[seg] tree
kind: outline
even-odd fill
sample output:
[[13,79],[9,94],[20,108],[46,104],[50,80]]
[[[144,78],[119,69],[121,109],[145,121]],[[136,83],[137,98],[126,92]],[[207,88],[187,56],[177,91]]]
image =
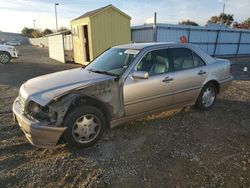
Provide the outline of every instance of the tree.
[[250,29],[250,18],[248,18],[248,19],[244,21],[241,23],[236,22],[233,24],[233,28],[249,29]]
[[24,27],[21,32],[22,34],[30,38],[35,38],[43,36],[42,35],[41,31],[36,29]]
[[207,23],[212,24],[218,24],[219,22],[219,18],[216,16],[212,16],[207,22]]
[[58,32],[66,31],[70,30],[66,27],[62,26],[58,29]]
[[188,20],[180,22],[179,21],[179,25],[186,25],[199,26],[196,22]]
[[233,14],[228,14],[222,13],[218,16],[212,16],[207,22],[207,23],[214,24],[223,24],[227,26],[231,26],[231,24],[232,24],[234,20],[233,18]]
[[43,31],[39,30],[41,29],[36,29],[25,27],[24,27],[21,32],[22,34],[30,38],[35,38],[42,37],[49,34],[51,34],[54,32],[50,29],[48,29],[48,28]]
[[231,26],[232,22],[234,21],[233,16],[233,14],[222,14],[224,13],[220,14],[219,19],[219,21],[220,19],[222,23],[228,26]]
[[31,28],[24,27],[21,32],[22,34],[23,35],[29,37],[31,37],[31,34],[34,30],[35,29]]
[[43,36],[48,35],[53,33],[53,31],[47,28],[43,31]]
[[245,22],[249,24],[250,24],[250,16],[248,19],[243,22]]
[[43,36],[42,32],[40,30],[36,29],[37,30],[33,30],[31,33],[31,36],[29,37],[34,38],[38,38]]

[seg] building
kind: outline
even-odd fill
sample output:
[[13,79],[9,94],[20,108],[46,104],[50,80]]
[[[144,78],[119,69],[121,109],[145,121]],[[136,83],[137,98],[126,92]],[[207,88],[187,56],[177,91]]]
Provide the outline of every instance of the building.
[[117,45],[131,42],[131,32],[130,23],[131,17],[112,5],[109,5],[104,7],[88,12],[77,18],[71,21],[71,29],[73,37],[73,41],[74,61],[81,64],[86,64],[95,58],[107,49],[113,46]]

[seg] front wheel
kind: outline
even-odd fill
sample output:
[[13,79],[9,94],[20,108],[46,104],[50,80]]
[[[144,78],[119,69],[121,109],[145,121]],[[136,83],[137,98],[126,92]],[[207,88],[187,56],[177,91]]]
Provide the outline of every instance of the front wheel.
[[9,63],[11,59],[11,57],[9,53],[7,52],[2,52],[4,51],[0,52],[0,63],[5,64]]
[[63,136],[66,141],[70,146],[74,146],[79,148],[83,148],[91,146],[97,142],[101,137],[103,134],[105,130],[107,125],[106,120],[104,115],[100,110],[95,107],[91,106],[79,106],[81,107],[76,107],[76,108],[69,112],[65,119],[64,124],[64,125],[68,127]]
[[196,107],[197,107],[202,110],[206,110],[212,107],[215,101],[217,96],[217,92],[216,87],[212,84],[206,84],[202,89],[198,98],[196,102]]

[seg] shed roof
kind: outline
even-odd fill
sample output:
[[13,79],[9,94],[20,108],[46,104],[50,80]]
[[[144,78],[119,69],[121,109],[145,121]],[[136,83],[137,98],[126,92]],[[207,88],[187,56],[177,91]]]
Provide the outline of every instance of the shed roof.
[[91,17],[96,15],[105,10],[109,8],[112,8],[121,14],[129,19],[130,19],[132,18],[125,13],[123,12],[122,11],[111,4],[108,5],[88,12],[87,12],[84,14],[78,17],[73,20],[72,21],[88,17]]
[[45,37],[57,35],[66,35],[71,34],[71,30],[66,30],[64,31],[56,32],[51,34],[45,35]]

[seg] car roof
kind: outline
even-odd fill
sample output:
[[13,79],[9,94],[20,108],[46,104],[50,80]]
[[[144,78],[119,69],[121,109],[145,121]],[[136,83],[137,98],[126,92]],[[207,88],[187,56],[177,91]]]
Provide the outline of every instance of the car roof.
[[120,45],[112,47],[114,48],[118,48],[129,49],[140,50],[145,49],[149,50],[157,48],[169,48],[167,47],[176,48],[180,48],[182,47],[190,49],[200,56],[205,60],[207,64],[214,62],[214,58],[213,58],[205,52],[200,48],[193,44],[187,43],[186,43],[168,42],[153,42],[149,43],[135,43]]
[[166,42],[147,42],[149,43],[143,42],[145,43],[138,43],[122,44],[123,45],[114,46],[114,48],[121,48],[136,49],[140,50],[147,47],[153,46],[164,45],[168,44],[172,44],[174,43]]
[[125,44],[112,47],[114,48],[118,48],[131,49],[135,49],[139,50],[150,47],[179,47],[190,46],[194,46],[191,44],[184,43],[170,42],[152,42],[148,43],[135,43]]

